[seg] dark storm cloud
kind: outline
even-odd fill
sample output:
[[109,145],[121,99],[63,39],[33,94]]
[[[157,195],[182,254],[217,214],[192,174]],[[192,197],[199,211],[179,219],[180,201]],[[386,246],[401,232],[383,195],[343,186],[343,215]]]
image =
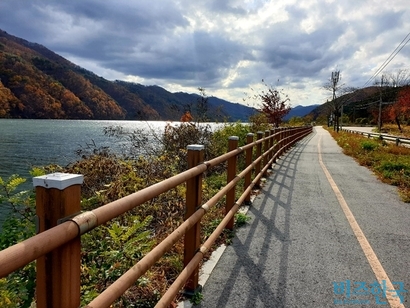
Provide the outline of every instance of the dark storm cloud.
[[[269,65],[272,69],[277,69],[282,70],[288,74],[295,76],[299,79],[306,77],[311,77],[316,75],[329,65],[330,60],[337,58],[335,51],[331,51],[330,48],[343,32],[341,27],[337,26],[326,28],[321,28],[311,33],[301,32],[295,24],[294,20],[289,20],[278,25],[270,31],[266,33],[265,40],[269,40],[270,43],[262,46],[263,50],[263,58]],[[291,35],[282,36],[282,33],[287,33]],[[346,51],[351,54],[354,50]],[[340,51],[336,51],[338,54]]]
[[[1,29],[12,34],[34,42],[41,42],[42,37],[41,33],[44,28],[43,19],[44,16],[37,11],[34,5],[37,1],[30,2],[24,1],[0,1],[0,17]],[[26,37],[28,33],[30,33],[30,37]]]
[[[152,5],[152,1],[140,1],[136,4],[129,6],[126,1],[108,5],[107,2],[89,0],[78,2],[51,2],[46,12],[36,7],[36,3],[32,3],[32,9],[45,20],[47,13],[73,17],[68,20],[61,20],[67,27],[78,28],[83,31],[76,32],[76,37],[47,41],[47,33],[41,42],[53,50],[71,54],[77,57],[96,60],[102,66],[128,74],[142,76],[146,78],[169,78],[175,80],[198,80],[208,85],[215,83],[224,75],[224,71],[247,53],[241,51],[241,46],[220,34],[201,31],[190,32],[186,31],[178,35],[173,34],[176,28],[183,29],[189,25],[186,19],[173,5]],[[96,29],[86,29],[88,22]],[[51,25],[56,21],[49,21]],[[46,22],[41,22],[44,27]],[[42,29],[47,30],[47,26]]]
[[243,52],[241,46],[227,38],[213,34],[200,31],[171,40],[164,40],[156,43],[150,46],[138,46],[134,51],[134,55],[131,59],[120,64],[114,62],[106,64],[113,68],[118,67],[128,74],[138,73],[149,78],[169,78],[175,80],[198,80],[209,85],[215,83],[225,74],[225,70],[235,64],[247,51]]
[[[109,1],[93,0],[70,1],[66,0],[0,0],[0,28],[11,34],[43,45],[86,68],[90,68],[107,79],[115,79],[119,76],[163,84],[176,84],[183,88],[207,87],[209,92],[222,90],[226,93],[243,92],[263,78],[268,78],[272,81],[281,80],[281,84],[291,88],[297,93],[310,90],[312,84],[317,85],[326,82],[331,71],[338,67],[343,71],[346,82],[366,79],[387,57],[408,32],[410,15],[406,0],[397,0],[391,3],[376,0],[370,1],[347,0],[342,2],[315,0],[297,2],[289,0],[278,1],[256,0],[205,0],[198,2],[187,0],[172,1],[124,0]],[[406,52],[402,52],[393,67],[404,65]],[[304,93],[300,97],[310,96]]]
[[130,34],[141,31],[151,33],[156,33],[168,29],[172,29],[176,27],[184,27],[188,25],[186,18],[182,14],[178,7],[174,5],[174,2],[150,1],[128,1],[120,0],[112,2],[96,0],[85,0],[81,1],[74,1],[64,2],[56,1],[54,5],[56,9],[67,13],[73,16],[83,17],[101,22],[109,27],[107,30],[114,29],[121,31],[126,31]]

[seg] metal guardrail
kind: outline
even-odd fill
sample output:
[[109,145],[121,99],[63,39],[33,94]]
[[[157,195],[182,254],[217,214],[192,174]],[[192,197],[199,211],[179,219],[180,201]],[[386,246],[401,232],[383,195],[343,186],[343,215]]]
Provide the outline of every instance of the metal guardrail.
[[[183,288],[194,291],[198,284],[198,276],[199,264],[204,255],[224,229],[233,229],[234,215],[242,204],[250,201],[251,192],[279,156],[289,149],[294,143],[311,133],[313,127],[294,127],[292,128],[277,128],[257,133],[256,142],[253,134],[248,134],[245,146],[238,147],[238,137],[233,136],[229,138],[229,149],[227,153],[208,161],[203,161],[203,145],[193,145],[188,147],[188,161],[189,169],[163,181],[90,211],[80,213],[82,175],[62,174],[55,174],[34,178],[33,183],[36,188],[36,211],[38,219],[38,234],[22,242],[0,251],[0,278],[4,277],[21,267],[37,259],[36,296],[36,308],[58,307],[63,308],[77,308],[80,304],[80,269],[81,235],[181,184],[186,184],[186,208],[185,221],[166,238],[90,303],[85,307],[108,307],[131,286],[179,240],[184,236],[184,269],[159,301],[155,307],[168,307],[178,293]],[[205,171],[224,162],[227,162],[227,184],[209,200],[202,204],[202,176]],[[225,210],[225,217],[202,245],[199,239],[201,217],[226,195]],[[246,166],[242,171],[237,170],[237,156],[245,154]],[[244,178],[244,185],[241,196],[235,202],[235,192],[238,182]]]
[[363,135],[363,136],[367,136],[369,138],[375,138],[386,141],[393,142],[398,146],[402,145],[405,146],[410,146],[410,138],[400,137],[397,136],[380,133],[372,133],[354,130],[349,129],[345,128],[340,129],[346,132]]

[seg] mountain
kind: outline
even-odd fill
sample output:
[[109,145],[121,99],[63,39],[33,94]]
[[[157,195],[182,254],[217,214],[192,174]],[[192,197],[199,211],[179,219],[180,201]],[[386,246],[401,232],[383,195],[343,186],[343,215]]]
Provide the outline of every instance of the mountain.
[[359,89],[351,89],[351,91],[336,98],[335,101],[330,101],[318,106],[309,113],[313,118],[315,120],[327,121],[330,115],[334,113],[336,107],[341,111],[343,105],[343,113],[344,117],[348,117],[351,123],[355,123],[359,120],[366,120],[363,122],[376,122],[379,114],[379,102],[381,97],[383,102],[382,111],[384,115],[386,108],[397,100],[399,92],[404,89],[406,85],[393,86],[387,85],[382,87],[376,86],[371,86]]
[[293,117],[302,117],[308,114],[313,111],[313,110],[319,106],[319,104],[317,104],[315,105],[303,106],[299,105],[291,109],[290,111],[284,118],[285,121],[290,119]]
[[241,120],[245,121],[256,111],[252,108],[229,102],[213,97],[208,97],[206,108],[201,110],[197,108],[203,99],[200,95],[184,93],[172,93],[158,86],[149,86],[121,81],[109,81],[71,62],[43,46],[11,35],[4,31],[0,30],[0,118],[38,118],[61,119],[116,119],[139,120],[179,120],[184,113],[189,110],[195,116],[205,118],[213,121],[225,119],[231,121]]

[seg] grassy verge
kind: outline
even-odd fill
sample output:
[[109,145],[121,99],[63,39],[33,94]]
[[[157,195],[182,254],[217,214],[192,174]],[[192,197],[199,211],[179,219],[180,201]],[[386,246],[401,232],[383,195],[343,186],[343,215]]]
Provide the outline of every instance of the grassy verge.
[[410,126],[403,125],[401,126],[402,130],[400,132],[396,124],[384,124],[381,130],[382,133],[385,133],[391,135],[397,136],[410,138]]
[[332,130],[329,130],[332,136],[343,149],[344,153],[356,159],[360,165],[366,166],[370,169],[384,182],[398,187],[398,191],[402,200],[410,204],[410,148],[402,147],[376,139],[371,139],[358,135],[342,132],[337,133]]

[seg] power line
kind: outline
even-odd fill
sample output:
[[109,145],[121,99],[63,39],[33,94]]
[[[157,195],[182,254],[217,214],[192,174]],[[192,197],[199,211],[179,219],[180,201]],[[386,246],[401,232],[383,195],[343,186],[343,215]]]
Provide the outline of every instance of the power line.
[[[361,88],[361,90],[356,91],[356,93],[345,101],[345,105],[351,101],[356,97],[357,97],[358,93],[359,92],[369,84],[378,74],[382,72],[382,71],[397,55],[407,44],[410,40],[409,35],[410,37],[410,31],[395,49],[383,63],[379,68],[367,81]],[[404,44],[402,43],[405,42]]]
[[[375,73],[369,79],[364,85],[363,87],[364,87],[370,83],[375,77],[383,71],[383,70],[396,56],[406,45],[410,40],[410,37],[408,40],[407,38],[410,36],[410,31],[406,36],[395,49],[390,55],[383,63]],[[403,45],[403,42],[407,39],[407,40]]]
[[[342,105],[348,103],[356,97],[357,97],[358,93],[359,92],[375,78],[376,78],[378,74],[380,74],[383,70],[397,55],[407,44],[410,40],[409,35],[410,37],[410,31],[395,49],[383,63],[379,68],[369,79],[362,87],[362,88],[357,91],[350,97],[346,100],[347,101],[342,102]],[[371,106],[374,103],[370,103]],[[334,101],[335,97],[333,97]]]

